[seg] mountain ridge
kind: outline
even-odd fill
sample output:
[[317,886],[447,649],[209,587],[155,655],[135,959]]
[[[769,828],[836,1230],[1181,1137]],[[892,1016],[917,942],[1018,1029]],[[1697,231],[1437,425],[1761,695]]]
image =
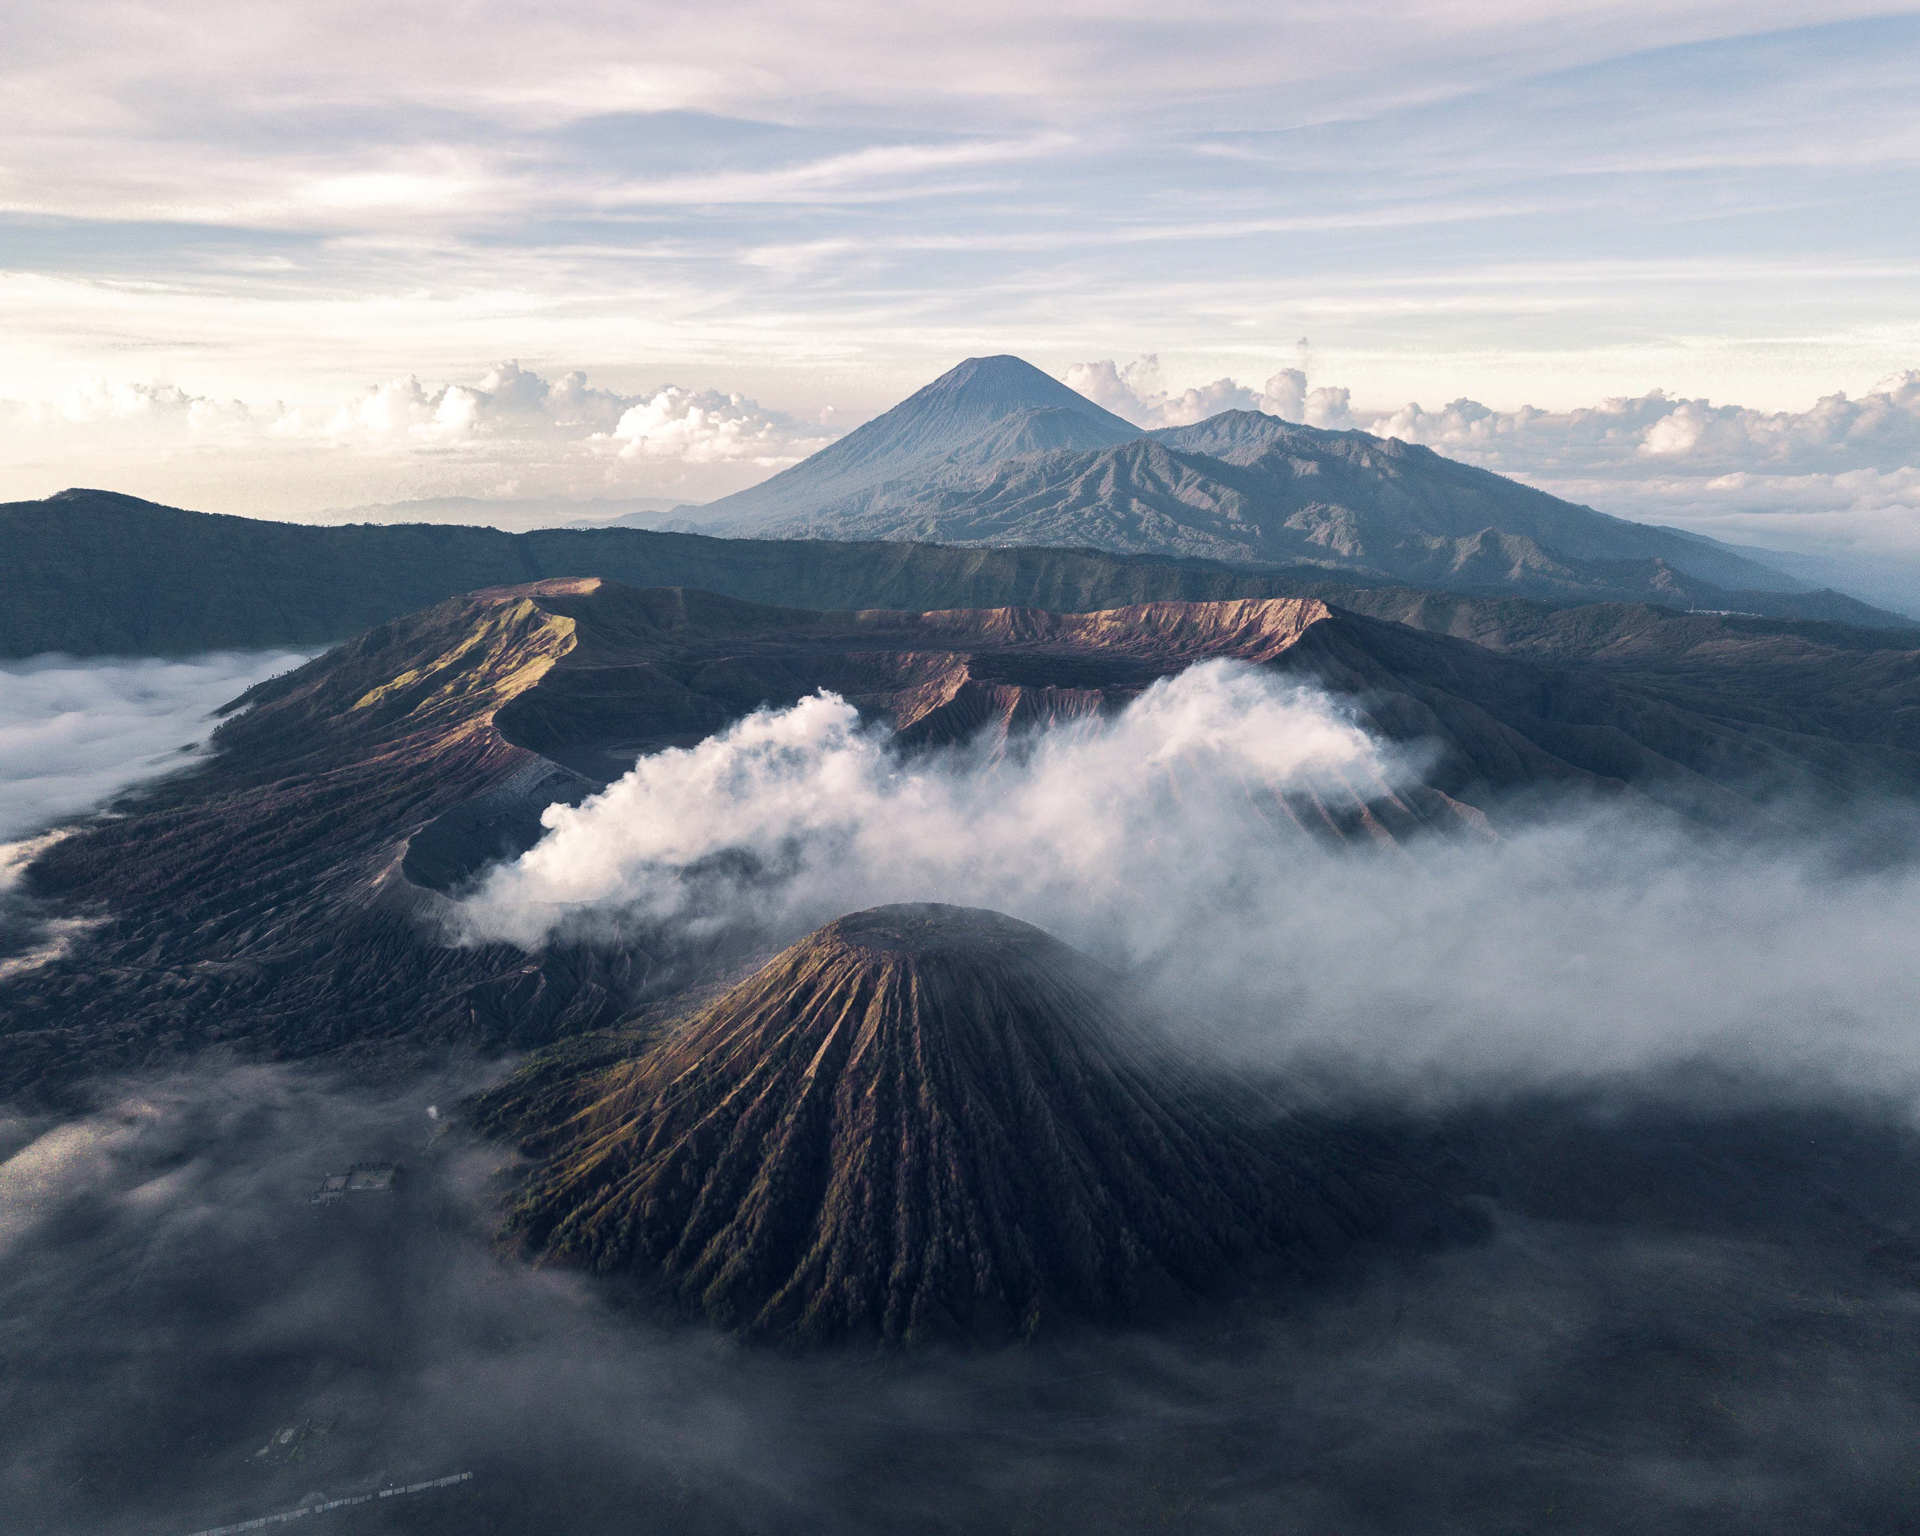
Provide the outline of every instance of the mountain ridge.
[[[1616,518],[1397,439],[1305,426],[1255,411],[1229,410],[1195,424],[1147,431],[1113,416],[1016,358],[968,359],[846,438],[757,486],[701,508],[699,527],[731,535],[928,540],[959,545],[1034,544],[1272,564],[1308,563],[1392,581],[1423,581],[1457,590],[1467,583],[1502,584],[1533,596],[1675,599],[1686,579],[1744,592],[1804,594],[1817,588],[1794,574],[1717,541]],[[1037,409],[1074,416],[1072,430],[1020,430]],[[1154,457],[1141,443],[1155,443],[1176,459]]]
[[[471,593],[390,622],[250,692],[215,734],[212,754],[48,845],[27,868],[20,894],[44,913],[90,920],[70,952],[0,981],[0,1092],[153,1061],[208,1043],[269,1055],[524,1046],[610,1025],[687,959],[665,937],[642,934],[616,949],[555,942],[533,957],[509,945],[445,945],[439,923],[457,915],[449,900],[493,860],[523,852],[540,834],[545,807],[594,793],[651,751],[694,744],[754,710],[831,688],[912,748],[1102,716],[1196,661],[1226,657],[1335,693],[1360,725],[1423,764],[1415,778],[1377,773],[1248,792],[1248,835],[1395,847],[1437,831],[1485,837],[1544,794],[1636,803],[1709,829],[1790,830],[1797,806],[1831,807],[1920,795],[1920,687],[1914,656],[1860,633],[1627,609],[1560,613],[1524,603],[1436,605],[1422,630],[1300,597],[1062,612],[1041,608],[837,612],[771,607],[705,592],[568,578]],[[1725,667],[1789,679],[1791,708],[1729,687]],[[1617,671],[1583,658],[1620,654]]]
[[1689,580],[1752,592],[1805,595],[1810,584],[1713,541],[1613,517],[1396,439],[1304,427],[1256,412],[1232,410],[1188,427],[1163,429],[1093,446],[1030,444],[1011,431],[1001,444],[983,437],[973,453],[925,460],[896,475],[793,509],[768,510],[777,499],[771,489],[748,518],[732,516],[719,504],[707,525],[720,532],[918,540],[955,545],[1063,545],[1267,565],[1310,564],[1375,580],[1422,582],[1446,588],[1504,586],[1538,596],[1679,597]]
[[[337,642],[463,592],[547,578],[602,577],[639,587],[686,585],[757,602],[822,610],[1036,607],[1081,612],[1151,601],[1197,601],[1288,595],[1321,596],[1349,604],[1368,583],[1350,573],[1312,567],[1269,567],[1068,549],[962,548],[894,541],[730,540],[698,534],[619,529],[548,529],[519,534],[446,525],[320,527],[169,508],[126,494],[74,489],[44,500],[0,506],[0,655],[179,655],[210,650]],[[1671,605],[1911,630],[1920,625],[1837,595],[1743,594],[1677,581]],[[1597,592],[1588,600],[1638,601],[1647,594],[1638,590]]]

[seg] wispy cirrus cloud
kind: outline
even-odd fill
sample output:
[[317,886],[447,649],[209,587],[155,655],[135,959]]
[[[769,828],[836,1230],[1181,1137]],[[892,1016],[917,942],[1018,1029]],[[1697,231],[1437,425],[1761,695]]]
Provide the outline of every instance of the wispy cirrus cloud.
[[975,139],[944,143],[881,144],[825,158],[749,171],[722,171],[616,184],[596,192],[594,202],[605,209],[648,206],[705,206],[731,204],[832,203],[921,199],[944,195],[953,190],[948,172],[968,173],[1057,154],[1072,145],[1070,136],[1055,134],[1019,139]]
[[[1908,191],[1920,162],[1907,92],[1920,23],[1859,3],[1600,0],[1573,9],[1545,0],[1487,11],[1368,0],[1356,7],[1085,5],[747,7],[725,31],[665,9],[624,30],[590,7],[469,7],[457,27],[399,28],[360,0],[334,0],[266,21],[215,5],[190,30],[149,0],[58,7],[32,0],[12,27],[0,77],[22,107],[0,132],[0,222],[20,303],[1,302],[0,396],[40,396],[92,376],[166,378],[202,397],[311,401],[405,372],[462,379],[488,356],[561,359],[630,394],[652,379],[864,414],[965,354],[1011,349],[1057,370],[1125,340],[1187,378],[1287,366],[1266,340],[1309,329],[1359,398],[1537,399],[1561,408],[1606,394],[1723,392],[1782,407],[1810,372],[1850,389],[1909,362],[1908,274],[1863,270],[1912,249]],[[116,367],[130,350],[160,362],[144,375]],[[1777,273],[1791,261],[1813,276],[1783,288]]]
[[[748,7],[726,31],[666,10],[625,31],[566,2],[534,17],[487,0],[454,26],[407,30],[352,0],[242,22],[218,4],[190,30],[149,0],[58,7],[32,0],[12,30],[0,77],[23,108],[0,127],[1,400],[120,400],[61,430],[0,428],[0,497],[96,481],[220,510],[277,512],[539,484],[565,495],[642,494],[703,501],[768,471],[840,425],[873,415],[964,356],[1012,350],[1060,375],[1083,360],[1156,354],[1161,381],[1137,381],[1155,423],[1248,403],[1329,425],[1392,417],[1407,400],[1482,402],[1496,417],[1571,416],[1607,400],[1737,401],[1776,414],[1915,366],[1920,146],[1909,95],[1920,19],[1853,4],[1529,0],[1494,10],[1366,0],[1357,7],[1086,5]],[[1534,428],[1477,429],[1455,416],[1404,428],[1517,473],[1593,481]],[[607,399],[576,422],[487,397],[486,364],[506,356],[555,384],[579,369]],[[1751,433],[1717,473],[1761,478],[1904,468],[1877,459],[1783,469]],[[1602,504],[1631,513],[1674,504],[1645,478]],[[1687,485],[1730,429],[1716,417],[1682,458]],[[1302,331],[1317,341],[1312,385],[1288,378]]]

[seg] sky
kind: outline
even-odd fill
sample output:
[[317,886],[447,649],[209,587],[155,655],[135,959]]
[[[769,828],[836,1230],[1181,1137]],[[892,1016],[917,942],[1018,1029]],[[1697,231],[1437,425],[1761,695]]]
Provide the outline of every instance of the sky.
[[1920,113],[1920,8],[1849,0],[1485,0],[1158,4],[752,4],[713,14],[651,5],[389,7],[348,0],[289,8],[30,0],[12,10],[0,79],[16,106],[0,133],[0,496],[20,499],[88,483],[211,510],[283,516],[419,497],[710,500],[796,461],[967,356],[1012,351],[1150,424],[1226,400],[1407,436],[1613,511],[1761,543],[1920,557]]

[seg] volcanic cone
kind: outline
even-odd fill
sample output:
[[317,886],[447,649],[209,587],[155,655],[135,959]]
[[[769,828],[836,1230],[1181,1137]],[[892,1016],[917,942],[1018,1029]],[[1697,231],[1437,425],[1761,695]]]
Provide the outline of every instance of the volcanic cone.
[[883,907],[837,920],[794,946],[633,1059],[606,1068],[533,1140],[551,1156],[514,1215],[523,1239],[552,1260],[646,1279],[730,1330],[808,1340],[860,1334],[907,1342],[946,1335],[1003,1340],[1069,1322],[1115,1325],[1158,1317],[1255,1268],[1307,1274],[1402,1214],[1421,1186],[1376,1138],[1279,1112],[1186,1067],[1134,997],[1095,963],[1031,925],[991,912],[939,905]]

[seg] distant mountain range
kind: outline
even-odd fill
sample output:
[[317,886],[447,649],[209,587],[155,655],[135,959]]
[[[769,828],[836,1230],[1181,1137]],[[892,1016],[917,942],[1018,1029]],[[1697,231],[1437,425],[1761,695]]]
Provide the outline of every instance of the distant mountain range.
[[1806,594],[1816,586],[1748,553],[1696,535],[1617,519],[1415,446],[1357,431],[1323,431],[1252,411],[1229,411],[1190,426],[1145,433],[1015,357],[971,358],[854,433],[764,483],[690,512],[704,530],[745,536],[916,540],[954,545],[1043,545],[1324,568],[1362,577],[1445,589],[1591,601],[1649,598],[1689,606],[1699,582],[1733,593]]
[[[0,657],[60,651],[75,655],[166,654],[340,640],[458,593],[550,577],[601,577],[638,586],[688,586],[759,602],[814,609],[1035,607],[1057,612],[1082,612],[1146,602],[1298,596],[1374,611],[1369,590],[1397,612],[1408,609],[1408,584],[1318,562],[1280,566],[1067,548],[952,546],[886,541],[728,539],[626,528],[544,529],[514,534],[490,528],[422,523],[325,527],[189,512],[110,492],[75,489],[41,500],[0,505]],[[1467,581],[1463,571],[1414,583],[1421,590],[1473,596],[1529,594],[1557,604],[1655,600],[1667,608],[1828,621],[1869,628],[1913,630],[1914,622],[1832,591],[1735,590],[1654,563],[1663,575],[1651,592],[1644,584],[1571,590],[1551,582]]]
[[448,496],[328,508],[298,518],[300,522],[326,526],[361,524],[443,524],[496,528],[513,534],[541,528],[623,526],[648,527],[690,526],[681,503],[670,498],[630,497],[575,500],[557,498]]

